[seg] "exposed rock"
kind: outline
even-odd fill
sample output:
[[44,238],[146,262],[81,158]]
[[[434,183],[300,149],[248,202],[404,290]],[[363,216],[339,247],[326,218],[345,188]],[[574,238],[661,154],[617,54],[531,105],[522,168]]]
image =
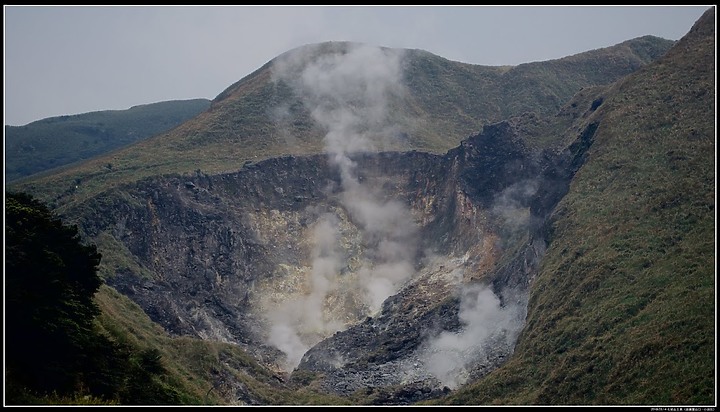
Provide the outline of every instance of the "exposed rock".
[[[413,275],[401,282],[376,313],[363,298],[362,272],[382,244],[362,230],[365,224],[343,196],[342,177],[325,156],[287,157],[246,164],[237,172],[212,176],[204,175],[155,177],[93,199],[96,219],[83,221],[84,232],[96,236],[108,232],[124,246],[135,263],[118,269],[108,283],[137,302],[153,320],[175,335],[186,335],[240,344],[264,364],[279,372],[284,366],[284,353],[271,345],[272,316],[279,306],[311,295],[314,250],[313,231],[327,216],[333,216],[338,237],[330,246],[344,259],[330,292],[322,296],[323,318],[327,318],[322,330],[299,332],[310,347],[296,371],[320,372],[320,387],[326,392],[349,396],[360,391],[374,390],[373,402],[403,404],[440,396],[449,390],[428,365],[429,341],[444,333],[462,333],[467,326],[462,319],[462,293],[471,285],[489,285],[502,307],[520,308],[513,314],[522,325],[528,289],[548,239],[547,216],[566,191],[569,180],[582,162],[595,130],[590,126],[569,150],[558,155],[533,151],[524,142],[541,127],[532,115],[522,119],[491,125],[444,156],[415,152],[354,155],[358,184],[370,190],[379,206],[397,202],[405,206],[416,231],[407,241],[418,243],[412,251]],[[486,338],[480,355],[462,368],[462,381],[483,376],[511,356],[517,329]],[[237,386],[238,401],[253,404]]]

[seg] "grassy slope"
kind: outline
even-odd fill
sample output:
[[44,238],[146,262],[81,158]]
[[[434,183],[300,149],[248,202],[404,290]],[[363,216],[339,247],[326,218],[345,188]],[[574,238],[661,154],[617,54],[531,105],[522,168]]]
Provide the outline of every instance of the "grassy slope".
[[315,393],[308,388],[296,389],[289,383],[280,382],[275,374],[260,365],[237,345],[205,341],[197,338],[168,336],[162,328],[150,320],[140,307],[125,296],[107,286],[103,286],[95,297],[102,311],[99,322],[103,329],[116,339],[140,349],[159,349],[163,355],[162,361],[170,376],[166,384],[176,389],[181,393],[184,404],[224,405],[237,400],[238,394],[235,389],[226,383],[231,380],[238,381],[254,401],[274,405],[304,405],[309,404],[320,405],[348,403],[343,399]]
[[44,119],[22,126],[5,126],[5,180],[10,181],[36,173],[89,158],[147,138],[153,135],[167,131],[206,110],[211,102],[205,98],[192,100],[170,101],[138,106],[125,110],[102,111],[69,116],[62,116]]
[[[207,174],[239,169],[244,161],[289,154],[317,153],[322,150],[321,138],[324,134],[312,121],[307,111],[286,85],[272,83],[268,64],[230,87],[216,98],[209,110],[173,130],[112,153],[97,157],[78,166],[37,178],[18,181],[14,188],[33,193],[54,207],[60,208],[70,202],[77,202],[119,183],[133,181],[152,175],[172,173],[192,173],[199,169]],[[482,125],[530,110],[543,114],[552,113],[582,87],[600,83],[610,83],[664,53],[673,42],[653,37],[643,37],[614,46],[556,60],[509,67],[476,66],[453,62],[426,52],[408,51],[406,73],[409,92],[402,100],[391,102],[392,117],[408,134],[409,138],[394,149],[413,149],[442,152],[457,145],[460,140],[481,129]],[[280,123],[273,121],[273,109],[285,104],[293,117]]]
[[586,164],[575,177],[569,193],[556,211],[553,239],[532,290],[526,327],[511,361],[485,378],[442,401],[455,404],[547,404],[712,405],[715,401],[715,241],[714,234],[715,180],[714,9],[705,14],[688,34],[661,61],[633,74],[610,89],[596,116],[602,119]]

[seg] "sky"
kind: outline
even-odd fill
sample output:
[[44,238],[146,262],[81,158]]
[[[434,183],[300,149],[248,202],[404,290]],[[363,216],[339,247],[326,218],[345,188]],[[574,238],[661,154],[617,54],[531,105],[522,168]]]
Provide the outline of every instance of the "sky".
[[105,110],[122,110],[137,105],[164,101],[200,98],[213,99],[225,89],[282,53],[299,46],[327,41],[354,41],[376,46],[425,50],[453,61],[482,65],[511,65],[555,59],[616,44],[647,34],[673,40],[679,40],[711,5],[679,6],[77,6],[18,6],[4,5],[4,124],[18,126],[49,117]]

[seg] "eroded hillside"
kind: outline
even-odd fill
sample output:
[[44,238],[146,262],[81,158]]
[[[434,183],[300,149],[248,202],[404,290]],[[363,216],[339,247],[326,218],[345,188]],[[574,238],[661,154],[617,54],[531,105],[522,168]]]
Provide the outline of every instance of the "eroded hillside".
[[[49,196],[102,250],[106,283],[131,299],[169,334],[223,342],[252,355],[256,373],[280,383],[356,404],[406,404],[429,400],[463,404],[703,403],[711,398],[712,294],[713,151],[712,94],[714,15],[713,9],[667,55],[641,69],[646,61],[624,60],[616,83],[590,81],[558,98],[563,81],[521,90],[548,104],[530,113],[521,101],[497,111],[502,119],[476,118],[482,129],[445,152],[401,151],[416,137],[397,125],[426,110],[400,80],[409,66],[395,51],[356,45],[337,53],[318,52],[283,61],[286,70],[262,68],[220,95],[209,112],[177,130],[124,153],[139,153],[155,144],[168,149],[170,169],[154,162],[131,180],[79,168],[75,188],[59,185]],[[213,372],[214,387],[223,385],[226,403],[272,402],[232,373]],[[278,140],[310,143],[308,152],[250,160],[248,148],[275,147]],[[254,110],[270,95],[275,109],[272,130],[265,128],[267,112]],[[503,77],[532,67],[490,70],[486,75]],[[25,187],[36,190],[53,179]],[[648,373],[661,377],[657,389]],[[446,143],[438,130],[427,133]]]
[[[107,282],[139,304],[153,320],[174,334],[238,344],[272,370],[309,374],[323,392],[350,397],[370,387],[381,391],[370,398],[382,403],[406,403],[441,395],[445,387],[455,388],[502,364],[511,353],[524,319],[528,288],[545,249],[545,219],[556,202],[563,196],[595,129],[588,125],[565,151],[537,151],[525,141],[562,126],[571,131],[570,121],[586,118],[577,113],[548,124],[531,115],[490,126],[445,155],[411,152],[362,153],[337,158],[326,155],[277,158],[245,165],[240,171],[221,175],[171,176],[153,178],[108,192],[74,210],[84,232],[96,239],[113,239],[114,250],[105,255]],[[597,107],[587,98],[568,110],[593,112]]]

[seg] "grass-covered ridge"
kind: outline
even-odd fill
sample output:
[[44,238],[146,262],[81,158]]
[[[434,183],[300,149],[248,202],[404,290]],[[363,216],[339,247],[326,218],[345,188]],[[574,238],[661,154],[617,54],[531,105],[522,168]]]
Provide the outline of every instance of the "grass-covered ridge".
[[[239,169],[244,162],[283,155],[317,153],[323,150],[322,137],[326,134],[312,119],[308,110],[285,83],[272,81],[272,61],[221,93],[212,103],[210,109],[171,131],[108,154],[99,156],[77,166],[40,177],[15,182],[14,189],[32,192],[56,208],[79,201],[115,185],[138,180],[153,175],[173,173],[194,173],[198,170],[210,174]],[[610,83],[650,62],[667,51],[674,42],[654,37],[642,37],[613,46],[551,61],[525,64],[513,67],[477,66],[454,62],[420,50],[406,50],[403,64],[407,95],[390,103],[391,117],[406,136],[394,149],[444,152],[487,125],[531,110],[544,116],[553,113],[583,87]],[[281,105],[291,115],[279,123],[274,115]]]
[[713,405],[716,399],[715,316],[715,130],[714,126],[715,98],[714,9],[710,9],[664,58],[617,83],[608,91],[593,120],[600,122],[587,161],[574,178],[569,192],[555,212],[550,245],[531,293],[526,327],[509,362],[478,382],[442,401],[454,404],[528,404],[673,405]]
[[144,139],[156,134],[165,132],[204,111],[211,105],[208,99],[194,99],[163,102],[136,106],[126,110],[111,110],[48,118],[36,121],[23,126],[5,126],[5,176],[7,181],[11,181],[40,172],[90,158]]

